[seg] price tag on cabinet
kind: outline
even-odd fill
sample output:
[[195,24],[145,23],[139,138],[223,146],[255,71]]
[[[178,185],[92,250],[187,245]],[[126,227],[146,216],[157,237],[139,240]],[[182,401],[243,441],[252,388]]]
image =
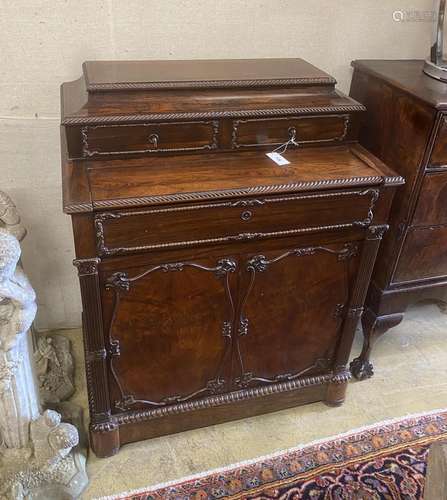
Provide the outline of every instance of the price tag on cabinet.
[[289,165],[290,163],[289,161],[280,154],[275,152],[270,152],[272,153],[267,153],[266,156],[267,156],[278,165],[281,166]]

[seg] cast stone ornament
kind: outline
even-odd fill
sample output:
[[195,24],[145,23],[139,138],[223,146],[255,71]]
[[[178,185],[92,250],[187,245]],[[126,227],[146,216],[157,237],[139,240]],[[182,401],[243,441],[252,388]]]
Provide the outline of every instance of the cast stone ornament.
[[85,470],[85,457],[72,448],[77,446],[79,439],[77,429],[71,424],[61,423],[59,414],[51,410],[41,413],[39,395],[34,371],[30,331],[37,310],[35,293],[21,267],[18,265],[21,253],[20,245],[17,238],[2,228],[0,232],[0,500],[21,499],[44,500],[77,498],[88,482]]
[[14,235],[20,243],[26,235],[26,231],[25,227],[21,224],[21,218],[17,209],[14,203],[8,194],[0,190],[0,227],[6,230],[10,234]]
[[[49,333],[39,333],[32,330],[35,361],[37,368],[37,375],[40,397],[42,404],[51,404],[60,403],[70,398],[75,391],[74,380],[74,364],[71,352],[71,344],[69,339],[61,335]],[[0,190],[0,228],[13,235],[21,242],[28,233],[22,223],[20,215],[15,204],[9,195]]]

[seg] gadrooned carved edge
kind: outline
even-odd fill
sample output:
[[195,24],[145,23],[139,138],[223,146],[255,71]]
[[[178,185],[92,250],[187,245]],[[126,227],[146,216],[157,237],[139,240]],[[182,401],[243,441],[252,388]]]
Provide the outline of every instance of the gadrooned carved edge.
[[102,433],[113,432],[117,430],[119,428],[118,423],[112,416],[111,418],[106,421],[98,423],[91,423],[89,427],[92,432],[98,433]]
[[332,77],[317,77],[313,78],[285,78],[241,80],[202,80],[180,81],[144,82],[97,83],[89,83],[86,89],[90,92],[95,92],[119,90],[146,90],[171,89],[217,88],[240,87],[286,86],[284,85],[300,85],[304,84],[311,85],[334,85],[338,82]]
[[102,259],[96,258],[90,259],[74,259],[73,264],[78,270],[78,274],[80,277],[85,276],[94,275],[98,274],[98,267]]
[[399,186],[405,184],[405,180],[403,177],[399,176],[392,176],[388,177],[385,177],[384,180],[384,185],[387,186],[394,186],[392,185]]
[[[194,193],[185,193],[174,195],[147,197],[97,201],[92,204],[72,204],[64,207],[65,213],[70,214],[93,212],[96,209],[119,208],[137,206],[149,203],[154,205],[172,202],[179,202],[202,201],[211,200],[228,197],[238,197],[256,194],[272,194],[282,191],[288,192],[297,191],[302,191],[313,189],[337,187],[360,186],[371,184],[379,185],[384,183],[384,178],[377,176],[364,178],[355,178],[347,180],[340,180],[305,182],[275,186],[261,186],[236,190],[213,191]],[[311,196],[335,196],[357,194],[350,192],[348,193],[329,193],[318,195],[308,195]],[[178,211],[193,209],[190,207],[172,207],[163,211]],[[254,203],[273,202],[277,200],[254,200]],[[205,208],[212,208],[212,206],[197,206],[196,209]],[[289,201],[285,198],[277,201]]]
[[207,200],[229,197],[240,197],[261,194],[265,194],[309,190],[335,187],[374,185],[378,185],[383,184],[383,176],[372,176],[370,177],[357,177],[346,179],[339,179],[315,181],[305,181],[287,184],[260,186],[256,186],[234,190],[207,191],[194,193],[180,193],[169,195],[163,195],[124,199],[95,201],[93,204],[95,209],[134,206],[148,204],[159,204],[177,202],[183,202]]
[[350,380],[351,374],[347,371],[340,374],[334,374],[332,373],[324,375],[304,378],[286,382],[223,394],[185,403],[177,404],[171,406],[149,410],[135,411],[120,415],[114,415],[119,425],[131,424],[182,413],[214,407],[283,392],[291,391],[302,388],[318,385],[323,385],[331,383],[344,383]]
[[92,203],[82,203],[78,204],[73,204],[65,205],[64,208],[64,212],[68,214],[72,214],[83,213],[91,212],[93,211],[93,207]]
[[367,110],[363,105],[357,104],[349,105],[314,107],[262,109],[258,110],[236,110],[222,111],[174,113],[161,113],[130,115],[95,116],[83,117],[67,117],[62,120],[62,125],[84,125],[104,123],[117,123],[154,121],[165,120],[192,120],[222,118],[231,118],[280,116],[298,114],[314,114],[356,112],[363,112]]
[[333,384],[345,384],[349,382],[352,378],[352,375],[350,371],[346,370],[343,371],[334,375],[333,375],[330,381]]

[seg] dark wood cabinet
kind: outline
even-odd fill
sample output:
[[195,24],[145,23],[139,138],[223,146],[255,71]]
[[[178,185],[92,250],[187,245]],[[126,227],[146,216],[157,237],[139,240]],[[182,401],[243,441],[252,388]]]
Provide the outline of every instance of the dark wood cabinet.
[[363,323],[365,340],[362,354],[352,365],[352,370],[357,378],[366,378],[373,375],[373,367],[370,360],[371,351],[376,340],[389,329],[399,324],[408,305],[421,300],[433,300],[441,304],[447,302],[447,110],[447,85],[423,74],[423,61],[355,61],[351,96],[367,106],[367,111],[360,129],[360,143],[403,176],[407,183],[397,190],[390,217],[390,230],[385,237],[369,289]]
[[[124,443],[316,401],[342,404],[350,374],[348,365],[353,336],[363,305],[380,241],[387,228],[388,214],[395,190],[404,180],[357,143],[357,128],[364,107],[336,90],[333,78],[300,60],[260,61],[144,62],[86,63],[82,80],[62,85],[62,145],[64,209],[72,218],[83,308],[86,369],[89,394],[91,445],[98,456],[110,456]],[[290,140],[286,166],[277,166],[265,153]]]

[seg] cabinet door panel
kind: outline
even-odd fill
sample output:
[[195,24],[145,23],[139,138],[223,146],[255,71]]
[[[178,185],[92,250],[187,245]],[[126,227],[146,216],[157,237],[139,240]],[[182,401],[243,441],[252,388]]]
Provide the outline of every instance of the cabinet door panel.
[[242,285],[247,290],[241,305],[238,336],[239,347],[237,359],[239,375],[234,382],[238,388],[292,380],[301,376],[327,372],[331,367],[331,363],[338,341],[344,308],[349,298],[349,284],[352,280],[355,266],[353,262],[358,252],[357,243],[297,248],[254,255],[241,265]]
[[135,268],[126,273],[120,272],[105,276],[104,310],[109,311],[110,319],[109,341],[117,356],[112,357],[111,371],[117,386],[113,389],[116,396],[114,404],[116,409],[123,410],[141,406],[151,408],[160,407],[222,392],[226,384],[226,366],[230,364],[231,332],[234,316],[232,289],[232,279],[236,264],[231,258],[215,261],[204,259],[199,261],[163,264]]

